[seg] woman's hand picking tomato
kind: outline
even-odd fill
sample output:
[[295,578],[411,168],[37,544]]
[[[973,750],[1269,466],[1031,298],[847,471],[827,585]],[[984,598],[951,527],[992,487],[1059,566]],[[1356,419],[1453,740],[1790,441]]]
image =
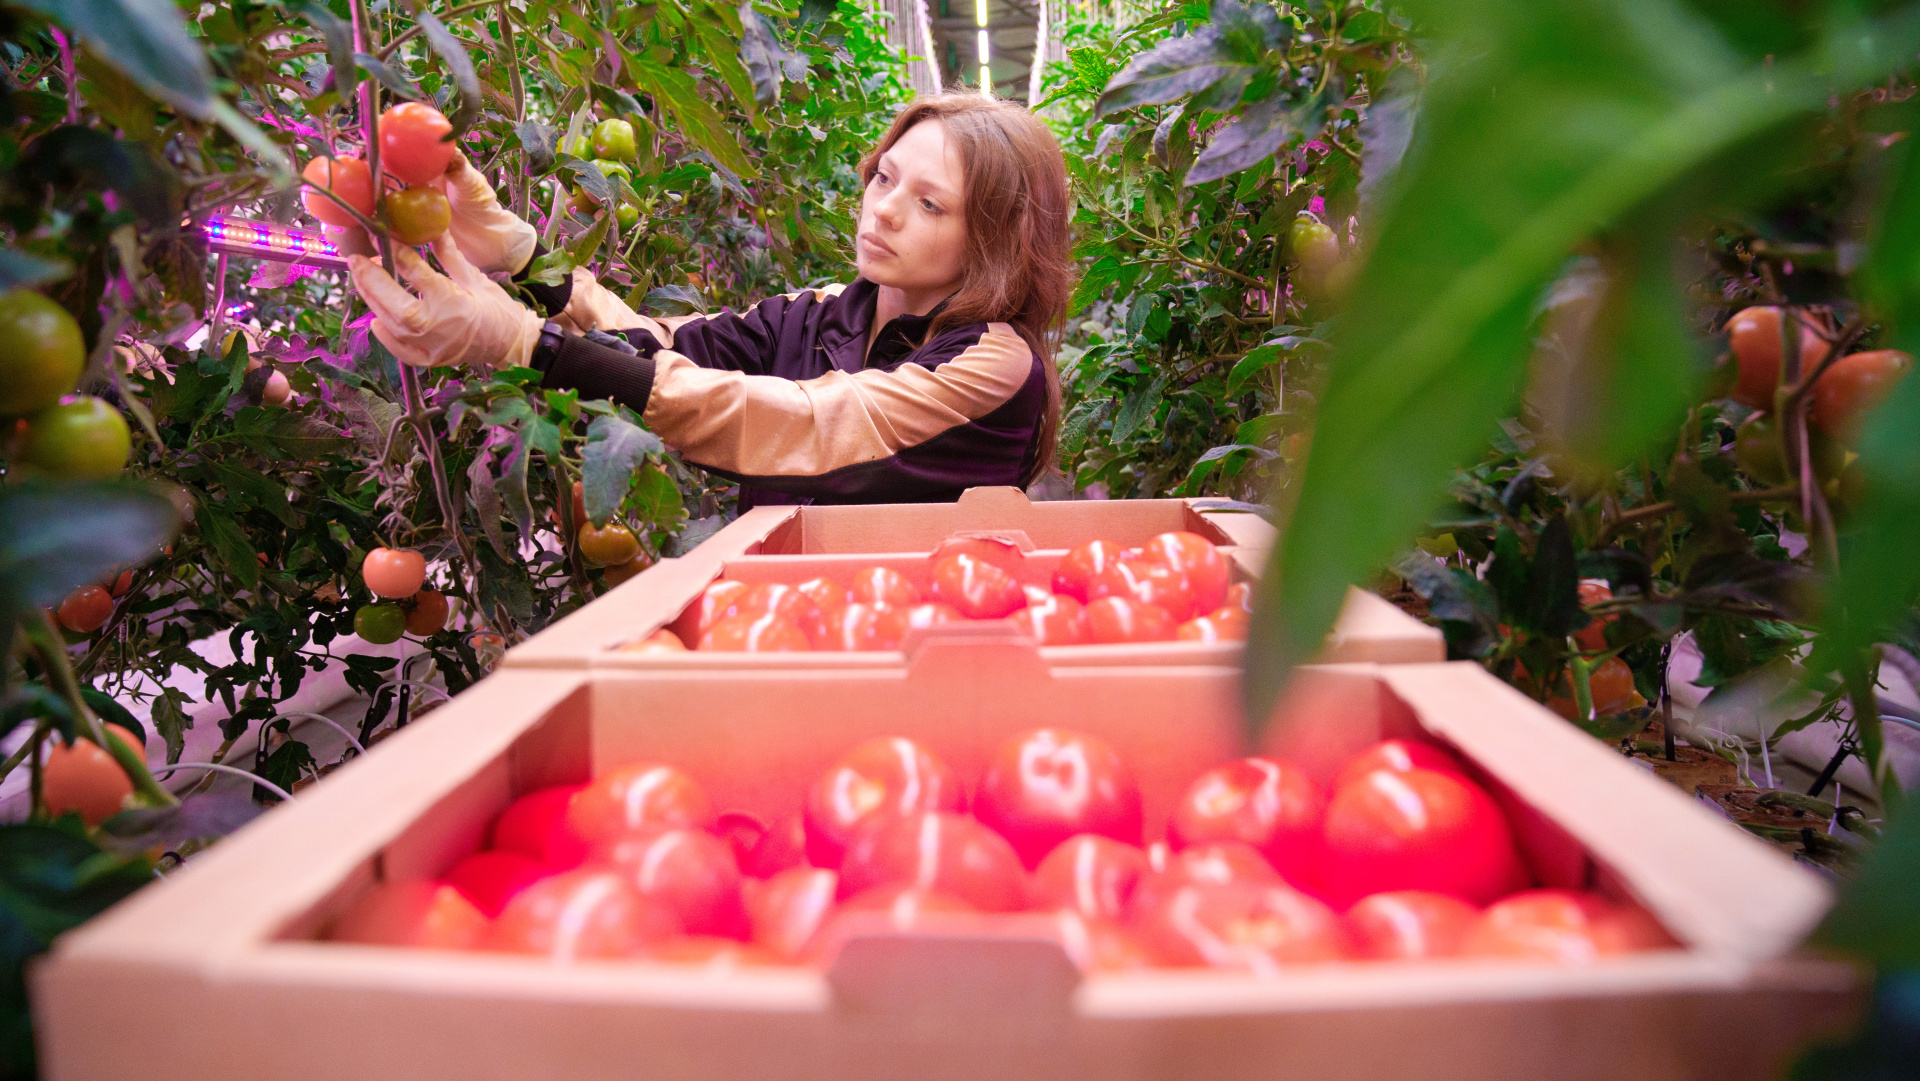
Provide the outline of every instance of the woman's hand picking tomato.
[[335,941],[372,945],[461,950],[478,946],[488,929],[488,918],[454,887],[429,880],[376,884],[336,919],[327,936]]
[[1043,599],[1035,600],[1030,590],[1028,605],[1012,614],[1008,619],[1016,628],[1042,646],[1088,645],[1090,638],[1084,607],[1072,597],[1062,594],[1046,594]]
[[852,749],[817,779],[806,796],[804,816],[807,858],[815,867],[838,868],[857,828],[877,816],[900,816],[929,811],[962,812],[966,798],[956,775],[938,756],[917,741],[896,737],[869,740]]
[[1045,910],[1069,910],[1091,919],[1117,920],[1124,915],[1137,884],[1148,872],[1147,856],[1141,848],[1089,833],[1072,837],[1052,850],[1038,865],[1030,883],[1033,907]]
[[1344,960],[1349,950],[1345,929],[1337,915],[1324,904],[1285,885],[1233,882],[1183,885],[1136,915],[1132,927],[1147,950],[1163,964],[1232,969],[1262,975],[1274,975],[1293,965]]
[[668,906],[689,934],[742,937],[747,930],[741,903],[741,875],[730,844],[703,829],[676,828],[614,836],[597,847],[590,861],[617,870],[640,895]]
[[1211,612],[1225,604],[1231,573],[1228,560],[1213,544],[1197,534],[1182,531],[1159,534],[1148,541],[1143,550],[1146,558],[1164,565],[1185,578],[1193,600],[1193,612],[1198,613]]
[[379,119],[378,130],[381,169],[410,185],[427,185],[445,173],[454,155],[455,145],[449,138],[453,128],[445,116],[431,105],[419,102],[408,102],[391,107]]
[[1026,732],[1003,743],[990,761],[975,793],[975,814],[981,823],[1008,839],[1026,867],[1035,867],[1053,848],[1076,834],[1091,833],[1136,846],[1142,842],[1141,796],[1135,778],[1115,748],[1096,736],[1067,730],[1047,728]]
[[840,869],[840,893],[847,898],[884,886],[908,886],[952,896],[983,911],[1010,912],[1025,907],[1026,879],[1018,857],[1006,840],[970,817],[944,812],[924,812],[913,815],[878,817],[857,832],[849,844]]
[[932,600],[950,605],[969,619],[996,619],[1004,617],[1025,606],[1026,595],[1018,579],[1000,566],[967,552],[956,552],[932,564],[930,594]]
[[1492,798],[1472,783],[1454,775],[1419,768],[1402,772],[1382,769],[1365,774],[1334,791],[1325,815],[1322,889],[1330,901],[1343,906],[1372,893],[1413,889],[1445,893],[1473,904],[1484,904],[1525,885],[1526,879],[1507,822]]
[[544,956],[555,962],[633,957],[683,931],[676,916],[666,904],[640,896],[618,873],[605,870],[578,870],[555,875],[528,886],[509,901],[484,941],[485,949]]
[[769,613],[734,615],[715,624],[701,636],[697,648],[704,651],[749,652],[804,652],[813,650],[812,639],[798,626],[789,620]]
[[1109,596],[1088,603],[1084,610],[1089,639],[1094,643],[1102,644],[1174,640],[1175,623],[1163,608],[1124,597]]
[[1373,894],[1355,903],[1345,916],[1357,958],[1384,960],[1415,960],[1458,956],[1468,934],[1480,918],[1477,910],[1457,898],[1439,893],[1413,890]]
[[1084,604],[1090,600],[1088,588],[1094,578],[1118,560],[1125,550],[1118,542],[1107,540],[1094,540],[1074,548],[1065,555],[1057,566],[1052,581],[1054,592],[1072,597]]
[[919,604],[923,598],[919,589],[901,573],[890,568],[876,566],[864,568],[854,573],[848,592],[850,601],[892,608],[901,608]]
[[1177,849],[1217,841],[1243,841],[1258,850],[1287,881],[1297,887],[1312,888],[1317,876],[1320,835],[1327,800],[1318,785],[1300,768],[1279,758],[1249,757],[1211,769],[1191,783],[1174,808],[1168,823],[1168,841]]

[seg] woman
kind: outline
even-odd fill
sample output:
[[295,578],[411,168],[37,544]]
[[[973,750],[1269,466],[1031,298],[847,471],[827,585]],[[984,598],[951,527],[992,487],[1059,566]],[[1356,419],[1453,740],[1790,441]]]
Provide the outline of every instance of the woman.
[[637,315],[580,269],[567,287],[540,295],[551,322],[524,308],[481,271],[521,268],[532,255],[531,228],[500,207],[483,179],[458,156],[444,179],[456,223],[434,246],[445,276],[407,249],[394,262],[417,298],[364,256],[350,257],[352,280],[376,316],[372,332],[402,361],[417,365],[526,366],[543,372],[542,385],[626,404],[686,460],[741,482],[741,507],[770,502],[850,503],[953,500],[968,486],[1029,484],[1052,464],[1060,396],[1053,354],[1071,287],[1066,180],[1061,150],[1046,128],[1021,106],[970,95],[945,95],[919,100],[903,110],[859,168],[865,185],[857,242],[857,278],[850,284],[768,298],[743,312],[656,320]]

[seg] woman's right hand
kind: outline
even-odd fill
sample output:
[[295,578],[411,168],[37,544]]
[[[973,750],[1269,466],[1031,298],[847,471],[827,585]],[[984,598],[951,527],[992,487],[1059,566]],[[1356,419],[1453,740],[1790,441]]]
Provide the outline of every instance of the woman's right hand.
[[446,194],[451,210],[451,223],[448,231],[461,253],[472,266],[484,272],[517,273],[526,267],[536,249],[537,233],[534,227],[504,208],[482,174],[472,166],[462,151],[456,148],[446,172],[433,182]]

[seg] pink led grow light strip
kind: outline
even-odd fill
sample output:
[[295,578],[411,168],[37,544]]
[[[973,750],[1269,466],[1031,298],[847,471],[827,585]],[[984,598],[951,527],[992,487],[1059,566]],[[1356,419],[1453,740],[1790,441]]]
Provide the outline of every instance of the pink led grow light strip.
[[344,270],[348,264],[341,252],[320,233],[301,230],[271,223],[253,222],[228,218],[212,218],[203,227],[209,251],[248,258]]

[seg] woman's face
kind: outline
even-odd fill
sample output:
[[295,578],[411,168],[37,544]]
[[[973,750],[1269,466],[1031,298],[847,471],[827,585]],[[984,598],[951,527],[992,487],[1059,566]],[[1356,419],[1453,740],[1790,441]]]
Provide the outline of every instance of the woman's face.
[[910,128],[880,157],[876,172],[865,189],[856,246],[859,274],[876,284],[901,289],[914,300],[936,303],[960,285],[966,240],[963,202],[964,174],[958,151],[947,142],[942,122],[928,119]]

